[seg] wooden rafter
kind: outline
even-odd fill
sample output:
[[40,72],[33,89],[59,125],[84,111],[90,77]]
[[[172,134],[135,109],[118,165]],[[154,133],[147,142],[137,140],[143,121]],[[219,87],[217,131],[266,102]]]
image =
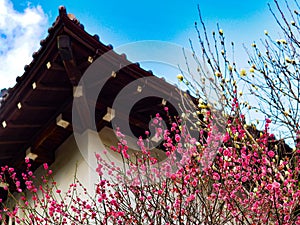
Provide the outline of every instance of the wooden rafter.
[[[60,54],[67,74],[73,87],[76,88],[82,75],[81,71],[79,69],[76,64],[72,50],[71,44],[70,37],[66,35],[60,35],[62,36],[58,36],[57,40],[58,44],[57,43],[58,49]],[[90,110],[85,95],[80,95],[82,96],[76,96],[78,102],[79,103],[74,106],[80,108],[77,108],[78,115],[82,124],[82,127],[85,129],[89,128],[92,126],[92,122]]]

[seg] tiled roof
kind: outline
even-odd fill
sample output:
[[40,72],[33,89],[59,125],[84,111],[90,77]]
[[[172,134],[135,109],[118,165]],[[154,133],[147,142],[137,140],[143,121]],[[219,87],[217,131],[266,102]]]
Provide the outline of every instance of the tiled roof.
[[[22,76],[17,77],[15,86],[8,91],[8,97],[1,102],[0,113],[0,165],[8,164],[21,167],[27,150],[37,154],[36,166],[46,161],[50,163],[54,161],[54,152],[60,144],[64,142],[73,132],[71,124],[67,129],[61,127],[56,124],[56,118],[61,115],[65,120],[72,121],[72,111],[73,88],[80,79],[84,72],[94,60],[106,52],[112,50],[112,45],[106,45],[101,42],[98,35],[91,35],[86,32],[83,25],[71,14],[67,14],[65,7],[61,6],[59,9],[59,15],[56,20],[48,30],[48,36],[40,42],[41,47],[38,51],[33,53],[33,58],[32,62],[24,67],[24,72]],[[111,106],[113,99],[124,86],[136,79],[142,77],[153,76],[152,73],[144,70],[137,64],[131,64],[131,65],[119,71],[120,75],[115,79],[111,79],[101,92],[101,103],[97,103],[96,108],[95,120],[97,121],[97,126],[103,126],[102,118],[106,112],[108,106]],[[133,117],[132,124],[134,129],[142,131],[145,127],[145,115],[141,112],[137,112]],[[69,51],[71,51],[73,59],[67,59],[63,56],[65,49],[59,49],[58,43],[62,38],[67,36],[71,43]],[[114,53],[108,64],[116,68],[120,63],[129,64],[125,54],[120,54]],[[157,90],[169,92],[174,87],[162,81],[162,84],[156,84],[152,86]],[[160,104],[156,99],[148,99],[146,107],[151,111],[159,110],[154,107]],[[111,68],[108,66],[102,69],[112,72]]]

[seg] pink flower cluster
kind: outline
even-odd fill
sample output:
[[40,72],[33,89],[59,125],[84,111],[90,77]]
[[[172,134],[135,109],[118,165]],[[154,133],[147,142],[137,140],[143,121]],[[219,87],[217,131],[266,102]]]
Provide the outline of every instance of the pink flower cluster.
[[[268,128],[271,121],[267,119],[265,130],[260,132],[258,136],[251,134],[251,130],[246,128],[243,116],[228,118],[225,133],[218,132],[217,127],[213,122],[213,115],[208,111],[206,115],[206,126],[198,129],[199,138],[192,137],[184,119],[178,119],[171,122],[168,129],[162,129],[162,118],[158,113],[153,121],[157,137],[164,139],[160,149],[165,152],[163,157],[156,155],[151,148],[150,132],[145,132],[149,138],[145,140],[141,138],[137,141],[140,151],[135,154],[129,153],[129,148],[121,132],[117,130],[117,135],[121,139],[117,146],[112,147],[111,151],[117,152],[122,158],[123,168],[105,158],[109,151],[105,151],[104,155],[96,154],[98,163],[97,172],[100,178],[95,184],[95,195],[91,196],[81,182],[75,177],[68,190],[60,190],[52,177],[52,173],[47,164],[42,165],[46,173],[38,180],[31,170],[30,160],[26,159],[27,170],[19,176],[12,167],[1,167],[1,183],[10,184],[3,187],[8,191],[9,199],[17,196],[11,192],[19,193],[21,197],[16,203],[16,207],[10,208],[3,202],[2,215],[7,215],[13,218],[17,224],[193,224],[261,224],[300,225],[300,185],[299,181],[300,171],[300,151],[298,145],[292,155],[283,156],[280,147],[270,144],[270,140],[274,140],[274,136],[270,134]],[[22,211],[24,216],[19,216],[18,211]]]

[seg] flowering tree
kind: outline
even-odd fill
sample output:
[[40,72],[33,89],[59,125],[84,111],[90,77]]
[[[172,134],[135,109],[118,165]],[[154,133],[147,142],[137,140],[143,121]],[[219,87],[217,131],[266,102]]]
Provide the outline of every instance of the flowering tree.
[[[20,173],[9,167],[2,167],[0,180],[8,194],[9,201],[2,202],[2,215],[8,215],[18,224],[180,224],[276,224],[280,225],[300,224],[300,144],[297,138],[299,134],[298,120],[299,92],[298,62],[296,58],[298,42],[296,37],[298,14],[287,8],[294,21],[288,22],[276,0],[277,8],[283,19],[283,24],[274,13],[275,18],[286,36],[285,40],[273,41],[269,35],[264,43],[267,50],[265,56],[254,43],[253,46],[255,55],[250,57],[251,68],[247,71],[243,69],[238,69],[236,63],[228,58],[224,33],[222,29],[213,34],[213,44],[210,41],[200,14],[202,32],[196,23],[202,54],[197,56],[192,44],[200,78],[191,80],[185,75],[178,75],[179,81],[185,81],[197,97],[198,104],[193,111],[182,102],[183,116],[175,118],[170,115],[167,107],[163,108],[165,115],[156,114],[152,125],[155,129],[157,137],[164,139],[160,149],[166,153],[164,158],[157,157],[151,149],[150,138],[138,140],[139,151],[135,154],[130,154],[128,146],[121,131],[116,132],[120,140],[117,146],[112,146],[110,151],[114,151],[121,156],[121,166],[110,160],[108,151],[104,151],[104,155],[96,154],[98,166],[96,171],[99,179],[95,184],[95,194],[91,195],[75,175],[74,181],[66,192],[59,189],[52,177],[52,171],[44,164],[45,174],[40,178],[36,178],[31,169],[30,161],[26,158],[27,170]],[[260,99],[259,110],[266,115],[264,128],[259,131],[252,125],[248,125],[244,113],[254,107],[249,103],[241,102],[242,93],[238,90],[241,83],[248,84],[256,90],[253,94]],[[276,140],[269,127],[276,122],[285,125],[294,141],[294,149]],[[201,88],[207,79],[212,80],[213,87],[220,93],[220,100],[222,107],[222,120],[220,120],[219,110],[208,98],[207,89]],[[165,117],[170,118],[169,128],[164,128],[162,122]],[[203,76],[209,72],[215,77]],[[254,81],[249,73],[258,78]],[[200,58],[207,62],[200,64]],[[149,137],[149,132],[145,131],[145,135]],[[196,131],[197,137],[191,134]],[[282,98],[288,100],[282,103]]]
[[[219,29],[219,35],[213,33],[213,37],[214,43],[209,43],[205,27],[200,14],[200,19],[203,25],[204,31],[203,36],[196,25],[204,58],[221,82],[221,87],[225,94],[230,95],[229,99],[234,97],[233,93],[237,96],[243,93],[238,91],[238,83],[242,88],[245,84],[249,91],[251,103],[245,101],[244,104],[248,106],[251,114],[257,109],[268,118],[272,119],[274,127],[281,127],[280,135],[286,139],[291,138],[296,145],[299,126],[299,63],[297,59],[299,55],[299,42],[298,38],[299,30],[299,5],[297,1],[292,2],[295,4],[284,1],[285,5],[280,5],[277,0],[274,0],[275,10],[269,4],[269,8],[281,32],[281,38],[273,38],[267,30],[264,31],[266,38],[258,42],[253,42],[250,49],[246,48],[249,58],[248,62],[250,67],[248,71],[242,68],[239,70],[234,60],[231,61],[228,56],[231,52],[234,56],[234,51],[227,51],[225,38],[223,30]],[[231,43],[233,50],[235,43]]]
[[293,12],[286,0],[286,8],[281,7],[277,1],[274,1],[276,6],[277,12],[269,8],[282,32],[283,38],[279,39],[273,39],[265,29],[266,40],[262,43],[262,47],[260,48],[254,43],[252,44],[253,54],[249,54],[249,60],[251,77],[247,76],[243,80],[253,87],[251,93],[257,97],[259,101],[258,109],[268,117],[273,119],[273,122],[280,126],[286,127],[282,133],[283,133],[284,138],[292,138],[296,143],[299,129],[299,70],[299,64],[298,60],[299,54],[299,39],[298,41],[299,28],[298,24],[299,20],[299,6],[296,0],[295,9]]
[[[299,208],[300,200],[299,178],[300,152],[299,147],[294,153],[293,158],[278,159],[278,149],[269,149],[268,142],[274,137],[267,131],[271,120],[267,120],[265,129],[260,136],[254,140],[248,133],[240,117],[227,120],[228,129],[225,135],[221,136],[223,144],[217,147],[217,153],[213,161],[202,160],[206,152],[211,152],[212,144],[219,143],[211,140],[216,140],[215,134],[211,132],[213,128],[208,128],[207,136],[197,141],[175,123],[172,124],[172,128],[161,133],[165,141],[164,145],[168,158],[160,163],[147,146],[147,142],[140,139],[139,144],[141,150],[136,157],[128,155],[128,147],[123,140],[123,135],[118,133],[121,140],[117,147],[111,149],[121,154],[125,168],[120,168],[97,153],[99,181],[95,183],[95,195],[91,196],[76,177],[67,192],[63,193],[57,187],[51,176],[52,172],[44,163],[45,174],[39,184],[30,169],[30,163],[27,159],[27,172],[22,174],[22,178],[18,178],[16,172],[12,168],[2,167],[2,178],[10,177],[14,184],[16,192],[20,193],[17,201],[15,195],[9,194],[14,199],[17,206],[11,209],[5,203],[2,212],[14,218],[16,223],[25,224],[263,224],[300,224]],[[157,121],[161,120],[160,114],[156,116]],[[109,180],[104,174],[110,174]],[[160,121],[156,126],[160,128]]]

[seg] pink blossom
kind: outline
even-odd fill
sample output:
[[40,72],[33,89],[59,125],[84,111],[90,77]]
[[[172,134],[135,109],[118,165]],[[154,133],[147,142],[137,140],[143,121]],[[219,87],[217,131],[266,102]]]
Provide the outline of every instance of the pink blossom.
[[280,184],[278,182],[274,181],[272,185],[274,189],[276,189],[280,188]]
[[241,179],[242,182],[245,182],[249,179],[245,176],[243,176]]
[[179,134],[176,134],[175,137],[175,141],[178,142],[182,139],[181,138]]
[[229,156],[229,152],[228,149],[224,149],[226,150],[223,150],[223,155],[225,156]]
[[269,189],[269,192],[272,188],[272,184],[268,184],[266,187],[268,191]]
[[230,136],[227,131],[223,138],[223,142],[225,143],[229,141],[230,140]]
[[271,149],[270,151],[267,152],[269,153],[267,153],[270,158],[272,158],[276,155],[275,154]]
[[219,174],[215,172],[214,174],[213,172],[213,179],[215,180],[219,180],[220,179],[220,175]]
[[43,166],[45,170],[49,170],[47,169],[49,168],[47,163],[44,163]]
[[186,201],[188,203],[194,200],[195,199],[195,195],[193,194],[192,194],[189,196],[188,197]]
[[268,118],[264,119],[266,120],[266,123],[271,123],[271,119]]

